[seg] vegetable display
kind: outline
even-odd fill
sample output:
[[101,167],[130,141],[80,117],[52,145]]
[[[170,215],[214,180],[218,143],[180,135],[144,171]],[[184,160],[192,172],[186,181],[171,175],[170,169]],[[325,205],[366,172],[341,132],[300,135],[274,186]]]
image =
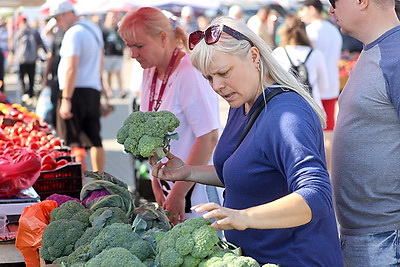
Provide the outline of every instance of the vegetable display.
[[[124,183],[108,173],[98,173],[88,172],[84,175],[94,178],[91,185],[87,188],[82,188],[81,196],[82,204],[76,199],[68,200],[61,195],[56,195],[52,197],[62,203],[50,212],[50,222],[45,229],[42,236],[42,246],[39,252],[41,257],[49,263],[57,264],[68,267],[73,266],[91,267],[98,266],[116,267],[122,266],[155,267],[214,267],[223,266],[246,267],[261,266],[251,257],[242,256],[239,248],[223,240],[218,236],[218,232],[211,226],[211,221],[202,217],[192,218],[174,226],[169,222],[166,212],[160,207],[152,203],[145,203],[135,208],[131,196]],[[96,209],[97,203],[104,203]],[[93,198],[85,202],[92,194]],[[120,198],[114,203],[114,197]],[[270,264],[265,266],[278,266]]]
[[118,130],[116,138],[118,143],[124,145],[124,150],[129,153],[135,156],[148,157],[152,157],[155,152],[159,158],[165,157],[164,149],[168,149],[170,140],[173,139],[178,139],[177,133],[172,133],[179,125],[180,121],[171,111],[160,111],[156,112],[152,111],[145,112],[137,111],[130,114],[128,118],[124,122],[122,127]]

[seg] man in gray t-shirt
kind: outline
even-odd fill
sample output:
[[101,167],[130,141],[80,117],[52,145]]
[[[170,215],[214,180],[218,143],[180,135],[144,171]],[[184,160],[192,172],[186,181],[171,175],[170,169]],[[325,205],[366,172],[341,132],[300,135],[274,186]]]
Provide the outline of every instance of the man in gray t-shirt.
[[400,260],[398,253],[400,246],[398,241],[400,225],[400,77],[400,55],[399,51],[400,35],[400,23],[394,11],[394,0],[371,1],[365,6],[353,2],[354,7],[350,7],[350,1],[333,1],[331,11],[335,14],[344,34],[350,34],[365,44],[357,63],[350,74],[349,79],[339,98],[339,113],[334,133],[332,148],[332,180],[337,216],[339,222],[342,246],[346,266],[399,266]]

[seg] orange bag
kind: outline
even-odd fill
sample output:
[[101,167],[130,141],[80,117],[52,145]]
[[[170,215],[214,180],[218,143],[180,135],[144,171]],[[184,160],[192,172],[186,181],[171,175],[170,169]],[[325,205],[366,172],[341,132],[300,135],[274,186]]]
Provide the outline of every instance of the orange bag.
[[19,220],[18,233],[17,231],[15,246],[20,251],[24,258],[25,263],[27,267],[36,267],[40,266],[40,262],[39,249],[41,247],[42,235],[45,228],[49,223],[50,219],[50,212],[54,209],[58,207],[57,202],[52,200],[46,200],[41,202],[40,202],[24,208]]

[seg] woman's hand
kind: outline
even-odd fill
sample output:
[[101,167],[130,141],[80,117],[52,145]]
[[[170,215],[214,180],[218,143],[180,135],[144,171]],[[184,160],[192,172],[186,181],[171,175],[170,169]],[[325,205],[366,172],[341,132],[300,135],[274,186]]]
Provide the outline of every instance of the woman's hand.
[[246,215],[245,210],[236,210],[223,207],[215,203],[209,202],[211,203],[200,204],[193,207],[192,206],[192,210],[200,213],[207,212],[202,216],[207,219],[215,218],[217,220],[211,224],[217,230],[230,230],[234,229],[239,230],[244,230],[248,228],[247,223],[248,219]]
[[186,181],[191,173],[191,167],[185,164],[182,160],[171,153],[169,153],[165,156],[168,158],[168,161],[164,163],[161,162],[157,163],[157,155],[151,157],[149,161],[152,166],[151,172],[152,176],[163,180],[174,181]]

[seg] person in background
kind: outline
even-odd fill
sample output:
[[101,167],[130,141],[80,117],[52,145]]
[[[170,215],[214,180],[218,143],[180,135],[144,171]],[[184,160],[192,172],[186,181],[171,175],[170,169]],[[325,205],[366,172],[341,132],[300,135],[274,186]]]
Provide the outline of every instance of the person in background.
[[337,216],[340,227],[340,235],[345,266],[400,266],[399,245],[400,214],[399,166],[400,150],[400,56],[399,52],[400,34],[400,23],[395,11],[395,0],[380,0],[338,1],[330,1],[332,5],[330,11],[334,15],[342,33],[352,36],[363,43],[363,49],[339,98],[339,110],[337,122],[334,132],[332,150],[332,180]]
[[242,20],[245,18],[243,17],[244,13],[243,8],[239,5],[233,5],[229,8],[228,12],[228,16],[233,18],[235,19]]
[[[0,48],[2,52],[3,64],[0,68],[2,68],[3,72],[3,76],[2,81],[4,81],[4,72],[7,68],[7,59],[9,51],[9,37],[6,20],[5,20],[2,18],[0,18]],[[4,86],[4,82],[2,82],[0,86],[0,92],[4,92],[5,91]]]
[[50,15],[56,19],[58,27],[65,32],[60,49],[60,61],[58,67],[57,75],[60,89],[60,98],[58,107],[57,130],[58,136],[65,140],[67,146],[72,147],[71,152],[81,159],[85,158],[83,154],[86,149],[90,149],[90,157],[93,171],[103,171],[105,164],[105,155],[100,134],[101,127],[100,120],[100,105],[102,86],[101,80],[103,56],[104,55],[102,34],[100,28],[91,22],[86,20],[79,20],[71,3],[67,1],[56,1],[50,7]]
[[59,85],[57,72],[60,59],[60,51],[61,45],[64,35],[64,31],[59,27],[57,27],[57,22],[54,18],[50,18],[43,31],[43,35],[44,33],[50,41],[50,48],[47,57],[46,66],[44,71],[43,80],[43,84],[50,87],[51,91],[51,97],[52,109],[50,113],[50,123],[56,130],[57,112],[57,108],[59,97],[60,89]]
[[[15,35],[14,52],[14,60],[18,62],[19,68],[19,79],[22,89],[23,94],[22,97],[22,101],[28,104],[32,104],[33,98],[36,95],[34,90],[37,60],[38,58],[38,52],[39,48],[40,48],[47,52],[46,48],[42,40],[38,31],[33,29],[29,26],[27,18],[25,16],[21,16],[17,23],[18,29]],[[28,78],[28,84],[26,84],[25,79],[26,75]]]
[[[205,32],[198,31],[189,35],[189,47],[193,49],[191,56],[192,63],[206,78],[216,93],[226,100],[230,106],[227,124],[220,138],[214,154],[214,165],[194,166],[184,162],[172,153],[167,154],[168,161],[157,163],[151,158],[152,175],[161,179],[176,181],[188,181],[225,187],[223,206],[211,202],[194,206],[193,211],[206,213],[203,217],[217,219],[211,224],[216,230],[224,230],[226,240],[240,247],[244,255],[253,257],[261,264],[271,263],[286,266],[306,267],[315,266],[343,266],[333,205],[329,176],[326,168],[322,127],[325,126],[325,114],[299,82],[276,61],[266,43],[244,24],[229,17],[217,17]],[[247,122],[253,119],[254,113],[270,94],[277,94],[263,108],[245,137],[241,139]]]
[[[309,83],[310,83],[312,90],[312,98],[323,108],[320,95],[321,88],[325,88],[328,87],[328,75],[323,55],[319,50],[312,48],[305,29],[305,25],[296,15],[292,14],[291,15],[287,15],[283,25],[280,29],[281,42],[281,46],[277,48],[273,51],[273,55],[284,68],[289,71],[291,67],[290,60],[296,66],[304,62],[308,72]],[[305,61],[307,57],[307,61]]]
[[[155,111],[168,110],[175,114],[180,121],[180,126],[175,130],[179,135],[179,140],[171,140],[171,150],[182,158],[187,164],[200,165],[209,164],[219,135],[220,124],[218,99],[205,79],[190,63],[190,58],[187,52],[187,35],[178,25],[176,21],[171,21],[160,9],[149,7],[144,7],[128,14],[123,17],[119,26],[118,32],[124,40],[130,51],[130,56],[138,61],[144,70],[143,75],[140,106],[141,111]],[[173,183],[152,179],[153,190],[157,203],[172,214],[171,220],[175,224],[199,215],[190,210],[191,206],[208,201],[216,196],[216,201],[221,201],[222,192],[218,193],[215,187],[208,187],[190,182],[177,182]]]
[[273,47],[275,42],[274,41],[274,28],[269,19],[270,11],[271,11],[269,6],[265,5],[264,7],[260,8],[256,14],[249,18],[247,22],[247,26],[255,33],[259,36],[271,47]]
[[332,136],[335,124],[337,111],[336,109],[340,88],[339,63],[341,58],[342,42],[342,37],[336,25],[324,18],[323,15],[324,10],[323,5],[320,0],[306,0],[301,2],[302,6],[298,13],[298,14],[302,21],[306,23],[306,31],[309,38],[314,49],[317,49],[323,53],[327,69],[329,86],[321,89],[321,98],[327,117],[327,126],[324,130],[328,170],[330,170],[330,160]]
[[179,23],[180,25],[184,30],[187,34],[192,32],[193,31],[198,30],[198,26],[197,21],[195,18],[195,16],[194,9],[190,6],[184,6],[181,10],[180,19]]
[[106,75],[105,84],[105,90],[108,97],[113,97],[112,80],[113,75],[116,78],[119,94],[118,96],[122,98],[126,98],[126,93],[123,87],[123,80],[121,71],[123,63],[123,52],[125,47],[125,43],[117,33],[118,23],[120,19],[119,13],[111,11],[106,14],[106,15],[102,31],[103,31],[103,38],[105,47],[104,49],[105,53],[104,60],[104,70]]

